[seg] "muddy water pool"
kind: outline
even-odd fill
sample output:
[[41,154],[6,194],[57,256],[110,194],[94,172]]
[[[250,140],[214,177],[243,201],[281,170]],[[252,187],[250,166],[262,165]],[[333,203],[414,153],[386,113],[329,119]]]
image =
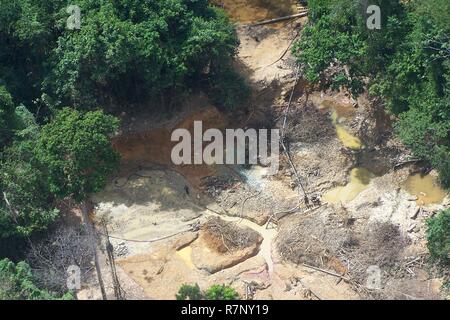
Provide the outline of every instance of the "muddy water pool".
[[270,19],[295,14],[297,11],[297,1],[293,0],[213,0],[212,2],[215,4],[223,7],[233,21],[246,24],[262,20]]

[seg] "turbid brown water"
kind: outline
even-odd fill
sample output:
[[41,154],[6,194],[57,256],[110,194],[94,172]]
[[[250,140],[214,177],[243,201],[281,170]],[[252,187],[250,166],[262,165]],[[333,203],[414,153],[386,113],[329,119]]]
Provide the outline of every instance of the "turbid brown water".
[[[359,150],[363,148],[363,143],[357,136],[353,135],[348,131],[343,123],[347,120],[352,118],[355,114],[355,108],[349,103],[344,103],[335,99],[324,99],[320,104],[319,108],[323,109],[327,109],[331,111],[331,119],[336,131],[336,135],[344,147],[354,150]],[[351,170],[348,183],[344,186],[339,186],[325,193],[322,198],[325,202],[332,203],[346,203],[354,199],[361,192],[368,187],[369,184],[374,175],[368,168],[356,167]]]
[[348,202],[352,200],[361,192],[368,187],[369,184],[374,175],[368,170],[364,168],[353,168],[350,173],[350,180],[347,185],[337,187],[331,190],[324,194],[323,200],[329,203],[344,203]]
[[223,6],[223,7],[233,21],[243,23],[245,24],[263,20],[270,19],[293,14],[297,12],[297,1],[293,0],[213,0],[213,3]]
[[436,203],[441,203],[445,197],[446,193],[440,186],[436,178],[429,174],[425,175],[419,174],[414,174],[409,177],[406,181],[404,185],[405,189],[411,194],[417,197],[417,203],[420,205],[424,205]]
[[357,150],[362,149],[363,145],[360,139],[357,137],[349,133],[345,127],[340,123],[343,119],[344,118],[340,117],[338,112],[335,108],[332,111],[332,120],[334,125],[336,129],[336,133],[338,137],[341,142],[345,147],[350,149]]

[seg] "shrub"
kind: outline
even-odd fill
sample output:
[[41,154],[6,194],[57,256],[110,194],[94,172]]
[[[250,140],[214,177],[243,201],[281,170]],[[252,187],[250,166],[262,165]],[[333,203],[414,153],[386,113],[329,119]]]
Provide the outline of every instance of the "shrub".
[[444,263],[449,264],[450,260],[450,209],[441,212],[427,221],[427,245],[429,250],[432,257],[436,259],[441,259]]
[[193,285],[183,284],[176,295],[176,299],[179,300],[201,300],[203,297],[202,293],[198,285],[198,284]]
[[239,296],[235,289],[229,286],[223,285],[212,285],[205,293],[205,298],[208,300],[236,300],[240,297]]
[[235,289],[229,286],[225,285],[216,285],[218,284],[212,286],[204,292],[202,292],[197,284],[193,285],[183,284],[176,295],[176,300],[238,300],[239,296]]

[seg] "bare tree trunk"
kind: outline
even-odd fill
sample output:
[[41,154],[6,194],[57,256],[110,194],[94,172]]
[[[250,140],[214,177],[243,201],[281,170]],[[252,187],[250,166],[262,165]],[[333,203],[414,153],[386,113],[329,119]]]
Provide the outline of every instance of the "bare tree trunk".
[[84,223],[85,223],[89,239],[91,244],[94,257],[94,261],[97,275],[99,284],[100,286],[102,297],[103,300],[107,300],[106,292],[105,290],[103,281],[99,262],[97,252],[97,247],[96,243],[97,241],[94,235],[94,229],[89,219],[89,209],[87,200],[85,200],[82,204],[82,212]]
[[103,221],[103,224],[104,234],[106,237],[106,249],[110,267],[111,268],[111,272],[113,284],[116,300],[124,300],[124,297],[120,283],[117,273],[114,256],[114,250],[112,245],[109,239],[109,235],[107,227],[106,221]]

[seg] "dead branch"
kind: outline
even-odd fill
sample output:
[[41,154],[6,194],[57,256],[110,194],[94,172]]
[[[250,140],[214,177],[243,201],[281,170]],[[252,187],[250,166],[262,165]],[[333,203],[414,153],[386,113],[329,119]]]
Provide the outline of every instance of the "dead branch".
[[[288,104],[285,110],[284,115],[283,123],[281,131],[281,144],[283,149],[287,156],[288,160],[289,163],[296,177],[298,185],[302,190],[304,195],[304,199],[307,206],[308,206],[309,200],[308,196],[302,183],[300,177],[296,168],[292,160],[289,152],[284,143],[285,133],[284,133],[287,122],[287,118],[290,108],[295,90],[295,88],[298,82],[300,74],[300,66],[297,66],[297,68],[295,80],[293,88],[292,88]],[[300,203],[300,198],[299,201]]]
[[330,271],[320,268],[316,267],[303,263],[302,262],[302,266],[318,271],[326,274],[334,276],[340,278],[345,281],[347,282],[351,282],[352,281],[348,278],[344,276],[338,274],[334,272]]
[[7,197],[6,192],[3,192],[3,197],[7,206],[11,213],[13,219],[16,224],[18,224],[18,218],[19,214],[17,210],[12,206]]
[[308,11],[306,10],[299,13],[287,16],[276,18],[258,22],[255,23],[250,25],[251,27],[255,26],[259,26],[264,25],[271,24],[288,20],[292,19],[297,18],[303,17],[308,15]]
[[243,218],[244,208],[245,203],[250,199],[255,197],[262,193],[261,189],[260,191],[259,191],[254,194],[247,196],[243,201],[241,207],[241,219]]

